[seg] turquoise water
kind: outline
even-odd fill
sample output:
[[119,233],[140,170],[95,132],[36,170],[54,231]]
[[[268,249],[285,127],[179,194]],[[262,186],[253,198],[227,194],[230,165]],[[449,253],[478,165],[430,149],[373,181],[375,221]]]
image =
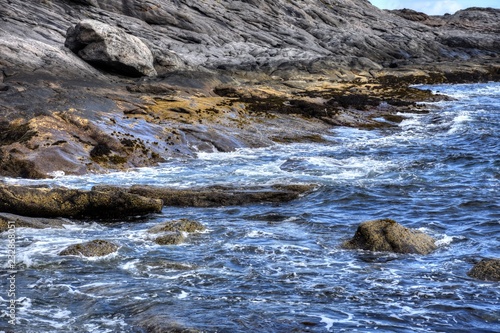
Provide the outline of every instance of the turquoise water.
[[[402,114],[406,118],[397,128],[369,131],[338,127],[325,134],[326,143],[280,145],[258,149],[243,149],[230,153],[199,154],[196,159],[170,160],[159,167],[83,177],[62,176],[43,182],[85,189],[97,184],[148,184],[183,187],[220,184],[243,185],[286,183],[314,183],[322,185],[316,192],[287,204],[267,204],[220,208],[164,208],[162,213],[149,218],[113,222],[87,221],[59,230],[17,229],[17,259],[20,264],[17,275],[18,321],[14,332],[145,332],[143,323],[153,318],[209,332],[494,332],[500,331],[500,292],[499,283],[476,281],[465,274],[481,258],[499,257],[500,219],[500,83],[423,87],[455,97],[453,101],[428,104],[429,113]],[[425,256],[341,250],[338,245],[353,235],[359,222],[378,218],[393,218],[405,226],[424,231],[437,239],[438,251]],[[209,229],[203,233],[189,235],[185,244],[167,247],[155,245],[145,231],[158,222],[187,217],[200,221]],[[97,260],[57,256],[68,245],[97,238],[110,240],[121,246],[116,254]],[[3,311],[0,332],[12,330]],[[185,270],[173,269],[167,262],[183,263]],[[5,310],[9,298],[3,293],[0,298]],[[35,182],[6,179],[9,183],[30,183]]]

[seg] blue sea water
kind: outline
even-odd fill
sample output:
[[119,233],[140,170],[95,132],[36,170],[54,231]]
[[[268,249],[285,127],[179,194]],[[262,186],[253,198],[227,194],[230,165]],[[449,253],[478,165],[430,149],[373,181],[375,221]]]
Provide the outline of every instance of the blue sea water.
[[[7,324],[6,265],[2,273],[0,332],[144,332],[148,322],[174,323],[208,332],[500,332],[500,283],[477,281],[466,274],[480,258],[500,258],[500,83],[458,85],[421,86],[453,97],[452,101],[426,104],[428,112],[404,113],[405,120],[397,127],[372,131],[338,127],[324,134],[327,143],[277,145],[259,149],[242,149],[229,153],[200,153],[196,159],[173,159],[156,168],[147,168],[109,174],[80,177],[62,176],[44,183],[85,189],[97,184],[147,184],[184,187],[215,184],[245,185],[287,183],[315,183],[321,185],[315,192],[287,204],[263,204],[240,207],[210,208],[166,208],[153,218],[117,221],[113,223],[87,221],[61,229],[41,230],[17,228],[17,253],[19,270],[16,276],[17,326]],[[379,218],[392,218],[407,227],[418,229],[436,238],[438,250],[426,256],[343,250],[338,246],[353,235],[360,222]],[[205,232],[189,235],[185,244],[178,246],[158,246],[150,240],[146,230],[159,222],[180,218],[197,219],[209,229]],[[93,239],[106,239],[121,245],[117,253],[101,259],[89,259],[57,256],[66,246]],[[30,183],[34,181],[4,179],[11,183]],[[172,267],[171,262],[183,264],[182,268]],[[1,245],[0,253],[6,254],[6,246]],[[7,242],[6,235],[1,235],[2,245]]]

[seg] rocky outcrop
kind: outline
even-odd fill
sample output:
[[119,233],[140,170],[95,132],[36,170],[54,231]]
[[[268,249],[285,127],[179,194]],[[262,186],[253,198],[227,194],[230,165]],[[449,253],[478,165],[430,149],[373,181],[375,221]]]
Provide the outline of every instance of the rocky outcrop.
[[[57,173],[77,174],[155,165],[170,157],[196,156],[196,152],[229,151],[242,147],[260,147],[282,142],[317,140],[329,127],[338,125],[368,128],[398,125],[394,113],[416,107],[417,95],[404,86],[416,83],[464,82],[500,79],[500,64],[498,60],[498,10],[472,9],[439,18],[416,15],[403,17],[378,9],[365,0],[291,1],[204,1],[114,0],[100,1],[88,0],[14,1],[0,0],[1,23],[0,36],[0,174],[13,177],[45,178]],[[158,76],[136,79],[108,72],[112,67],[124,74]],[[66,47],[65,43],[85,58],[100,66],[93,66]],[[119,42],[136,44],[125,51]],[[137,54],[131,66],[129,55]]]
[[118,245],[108,241],[104,240],[93,240],[93,241],[72,245],[68,247],[59,253],[60,256],[72,256],[95,257],[100,257],[108,255],[113,253],[118,250]]
[[422,254],[428,254],[436,249],[435,240],[431,237],[421,232],[409,229],[404,227],[393,220],[387,219],[383,219],[364,222],[360,225],[352,239],[343,243],[342,247],[346,249],[359,249],[373,251],[379,251],[400,253],[405,254],[409,253]]
[[[150,198],[161,199],[165,206],[192,207],[214,207],[240,205],[269,202],[287,202],[296,199],[305,194],[313,190],[318,186],[307,184],[296,184],[294,185],[275,185],[267,187],[262,186],[246,187],[240,187],[214,186],[186,189],[171,188],[155,186],[137,185],[128,188],[121,189],[133,194]],[[97,186],[93,189],[98,190],[114,189],[114,187],[102,186]]]
[[471,277],[481,280],[492,281],[500,281],[500,259],[483,259],[472,268],[467,274]]
[[64,219],[34,218],[29,217],[6,213],[0,213],[0,232],[8,231],[8,226],[9,224],[13,225],[17,228],[22,228],[20,227],[37,229],[56,228],[63,228],[64,225],[68,225],[73,224],[71,221]]
[[116,190],[98,191],[95,190],[89,191],[62,188],[32,187],[14,186],[0,185],[0,212],[4,212],[35,217],[69,217],[80,218],[85,217],[112,218],[141,215],[160,212],[162,208],[162,204],[161,200],[147,198],[115,189]]
[[122,30],[108,25],[95,20],[83,20],[74,27],[70,27],[67,32],[65,46],[77,54],[86,61],[101,68],[110,69],[120,74],[132,76],[153,76],[157,74],[153,64],[154,59],[152,54],[148,47],[138,38],[126,33]]

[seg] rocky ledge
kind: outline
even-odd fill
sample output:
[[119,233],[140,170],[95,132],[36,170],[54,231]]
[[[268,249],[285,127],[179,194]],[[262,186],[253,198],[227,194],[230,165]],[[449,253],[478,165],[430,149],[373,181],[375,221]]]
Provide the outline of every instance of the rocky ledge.
[[0,175],[13,177],[44,178],[59,174],[79,174],[154,165],[174,156],[195,156],[198,151],[229,151],[242,147],[259,147],[298,141],[321,141],[324,130],[340,125],[368,128],[396,126],[408,111],[426,112],[418,102],[446,98],[408,87],[414,83],[468,82],[500,79],[499,10],[473,8],[440,17],[429,17],[422,13],[381,11],[365,0],[291,1],[205,1],[197,3],[184,0],[168,3],[156,0],[124,0],[94,1],[86,0],[14,1],[0,0],[0,109]]

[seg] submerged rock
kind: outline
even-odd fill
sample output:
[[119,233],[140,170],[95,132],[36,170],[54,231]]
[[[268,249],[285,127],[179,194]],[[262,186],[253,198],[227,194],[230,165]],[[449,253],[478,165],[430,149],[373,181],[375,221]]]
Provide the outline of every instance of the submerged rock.
[[104,191],[93,190],[89,191],[70,189],[61,187],[57,188],[13,186],[0,185],[0,212],[5,212],[34,217],[73,217],[78,218],[87,217],[110,218],[141,215],[152,213],[160,212],[162,208],[162,204],[161,200],[148,198],[117,189]]
[[[133,186],[127,190],[131,193],[146,197],[160,199],[162,200],[165,206],[194,207],[215,207],[239,205],[268,202],[272,203],[287,202],[296,199],[305,194],[315,189],[318,186],[309,184],[304,185],[298,184],[293,185],[282,185],[243,187],[213,186],[189,189],[180,189],[152,186]],[[101,187],[99,186],[94,189],[104,189],[109,187]]]
[[141,314],[142,318],[138,319],[135,324],[139,328],[141,332],[156,333],[200,333],[203,332],[193,328],[189,328],[182,325],[174,321],[170,318],[163,314],[159,314],[147,315]]
[[184,242],[186,237],[185,236],[182,232],[177,231],[175,232],[170,232],[156,238],[155,237],[155,242],[159,245],[176,245],[180,244]]
[[190,233],[198,231],[204,231],[206,228],[199,222],[191,220],[185,219],[180,219],[178,220],[165,222],[157,225],[153,227],[148,230],[149,233],[174,232],[186,232]]
[[56,228],[63,228],[63,225],[68,224],[74,224],[68,220],[60,219],[35,218],[6,213],[0,213],[0,232],[8,231],[8,225],[13,224],[17,228],[21,227],[37,229]]
[[381,219],[362,223],[358,228],[353,238],[343,243],[342,247],[346,249],[360,249],[374,251],[382,251],[408,254],[406,253],[427,254],[436,249],[435,240],[431,237],[421,232],[403,227],[395,221],[390,219]]
[[93,257],[99,257],[108,255],[117,251],[118,245],[108,241],[102,240],[94,240],[89,242],[78,244],[72,245],[67,248],[59,253],[60,256],[65,256],[72,255],[76,256]]
[[472,268],[467,274],[471,277],[482,280],[491,281],[500,281],[500,259],[483,259]]
[[187,219],[178,219],[180,220],[169,221],[159,224],[153,227],[148,230],[149,233],[157,234],[164,233],[155,239],[155,243],[162,245],[176,245],[184,242],[186,237],[184,233],[191,233],[199,231],[204,231],[206,228],[199,222]]
[[74,27],[68,28],[65,46],[78,54],[81,58],[90,63],[100,67],[109,68],[121,74],[132,76],[153,76],[157,74],[153,64],[154,60],[153,55],[147,45],[142,42],[139,38],[135,37],[116,27],[94,20],[83,20]]

